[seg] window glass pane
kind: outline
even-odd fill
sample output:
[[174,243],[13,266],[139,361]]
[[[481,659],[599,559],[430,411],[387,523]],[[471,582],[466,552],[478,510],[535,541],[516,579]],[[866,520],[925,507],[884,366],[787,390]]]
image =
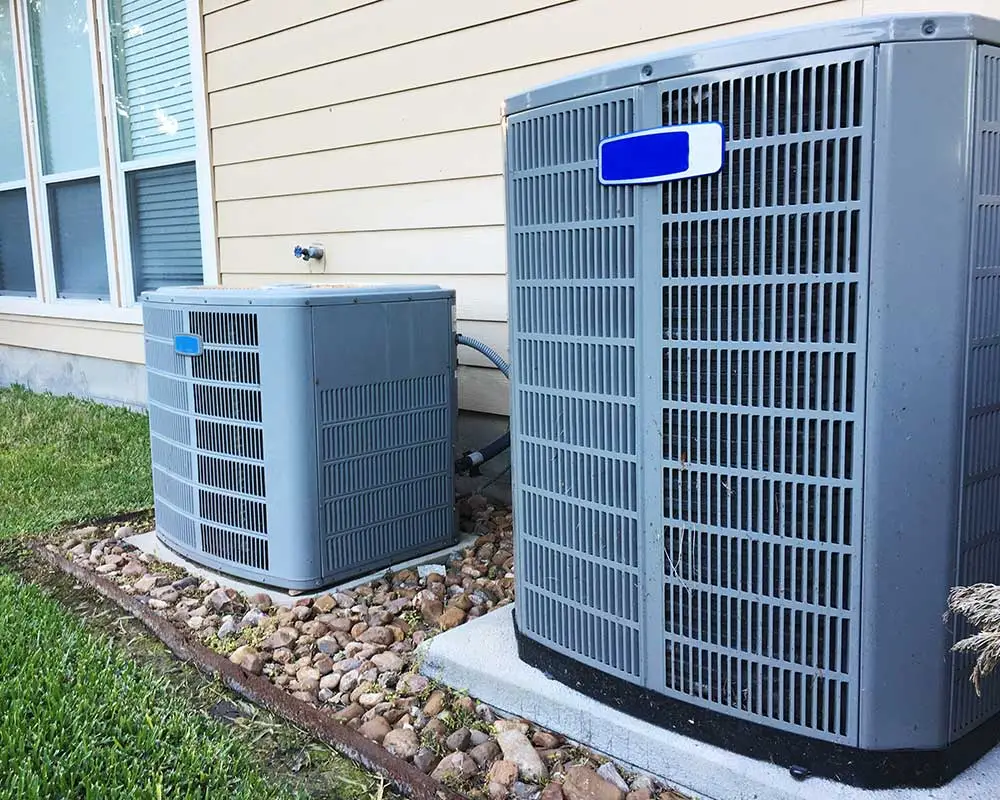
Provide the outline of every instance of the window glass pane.
[[92,77],[90,26],[87,0],[29,0],[29,14],[37,112],[42,149],[43,171],[48,175],[83,169],[92,169],[99,166],[98,134]]
[[134,283],[137,297],[141,292],[169,285],[201,285],[203,281],[202,258],[195,165],[191,163],[128,173],[127,178],[130,218]]
[[35,286],[26,189],[15,189],[0,193],[0,294],[35,295]]
[[109,290],[100,183],[98,178],[80,180],[48,185],[48,196],[57,292],[58,296],[69,298],[109,299]]
[[195,147],[195,137],[186,5],[185,0],[113,0],[111,7],[111,27],[115,69],[116,99],[123,161],[171,153]]
[[12,24],[7,0],[0,0],[0,183],[25,179],[25,175],[22,148],[22,134],[20,125],[19,106],[12,31]]

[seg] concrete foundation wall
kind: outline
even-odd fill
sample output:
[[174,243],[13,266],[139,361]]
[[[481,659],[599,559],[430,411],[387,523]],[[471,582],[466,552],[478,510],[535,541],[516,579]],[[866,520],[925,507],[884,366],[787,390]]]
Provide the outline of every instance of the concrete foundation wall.
[[[0,345],[0,386],[22,385],[33,391],[93,400],[110,405],[125,406],[144,411],[146,403],[146,378],[144,365],[93,357],[11,346]],[[459,416],[457,445],[459,452],[482,447],[507,430],[508,418],[504,416],[462,411]],[[486,483],[492,481],[482,492],[505,503],[510,501],[509,452],[504,452],[482,468],[482,477],[457,478],[456,487],[460,494],[472,492]]]

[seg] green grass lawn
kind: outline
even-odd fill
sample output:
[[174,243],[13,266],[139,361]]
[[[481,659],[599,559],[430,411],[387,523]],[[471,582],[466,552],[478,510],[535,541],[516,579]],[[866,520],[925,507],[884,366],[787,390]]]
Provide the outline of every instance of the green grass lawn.
[[51,530],[64,522],[77,522],[152,505],[148,423],[145,415],[72,399],[30,393],[21,387],[0,388],[0,537]]
[[243,740],[206,715],[192,713],[187,703],[175,694],[167,681],[133,661],[108,638],[91,632],[38,589],[8,574],[0,574],[0,773],[0,799],[37,800],[52,798],[100,798],[104,800],[134,800],[138,798],[244,798],[248,800],[292,796],[277,787],[258,768],[254,754]]
[[[264,800],[294,797],[293,787],[302,788],[300,767],[282,771],[274,752],[250,741],[250,736],[209,716],[175,675],[148,660],[138,661],[92,618],[88,625],[54,597],[0,564],[0,800]],[[13,552],[15,536],[51,530],[65,521],[80,522],[151,505],[151,487],[147,419],[141,414],[12,388],[0,390],[0,542],[0,551]],[[356,800],[368,796],[369,776],[337,756],[323,771],[324,788],[318,792],[308,785],[306,796],[336,800]],[[275,721],[266,725],[271,740],[292,741],[294,730]],[[75,607],[80,596],[71,581],[57,596]]]

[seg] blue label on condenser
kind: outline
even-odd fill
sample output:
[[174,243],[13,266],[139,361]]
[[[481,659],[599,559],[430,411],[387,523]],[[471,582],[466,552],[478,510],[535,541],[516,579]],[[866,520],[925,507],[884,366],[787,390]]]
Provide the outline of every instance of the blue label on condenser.
[[202,355],[202,341],[199,336],[191,334],[178,334],[174,336],[175,352],[181,355],[194,357]]
[[668,126],[611,137],[600,142],[598,151],[599,179],[602,184],[637,184],[663,182],[711,174],[721,170],[724,157],[724,132],[721,123],[710,122],[685,125]]

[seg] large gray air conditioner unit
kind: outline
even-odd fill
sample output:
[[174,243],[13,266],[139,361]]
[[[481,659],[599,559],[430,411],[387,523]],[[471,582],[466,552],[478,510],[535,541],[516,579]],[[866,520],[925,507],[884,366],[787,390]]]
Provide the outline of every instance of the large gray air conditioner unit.
[[201,564],[263,584],[300,590],[316,588],[451,544],[457,539],[453,505],[453,438],[456,413],[454,292],[436,287],[287,285],[257,289],[167,288],[142,295],[157,534],[166,545]]
[[972,657],[949,650],[969,629],[944,618],[950,586],[1000,581],[1000,21],[965,15],[873,17],[702,45],[574,77],[509,99],[505,111],[512,401],[512,446],[517,558],[516,626],[522,658],[598,697],[673,730],[790,767],[860,785],[937,784],[959,771],[999,738],[1000,677],[986,682],[980,698],[969,683]]

